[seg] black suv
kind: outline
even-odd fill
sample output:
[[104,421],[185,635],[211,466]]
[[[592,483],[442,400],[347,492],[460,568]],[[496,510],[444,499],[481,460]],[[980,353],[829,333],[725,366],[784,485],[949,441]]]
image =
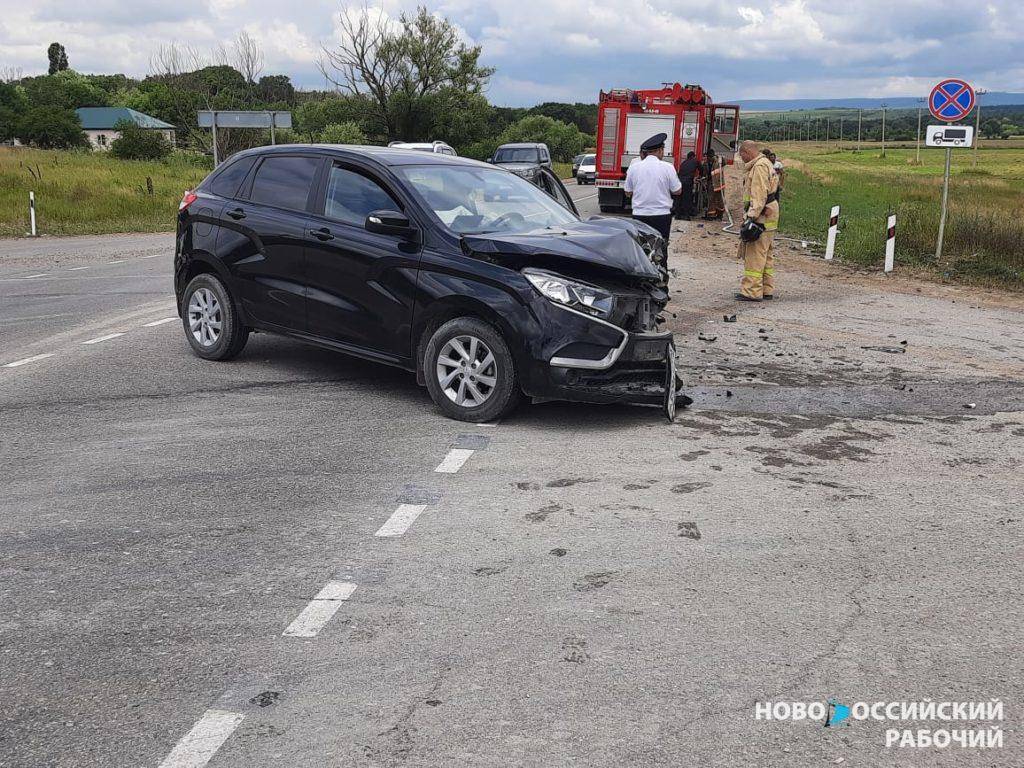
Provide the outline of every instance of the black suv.
[[286,145],[240,152],[184,196],[179,209],[175,258],[175,292],[187,339],[199,357],[226,360],[240,353],[251,331],[272,332],[413,371],[442,411],[452,417],[473,422],[495,419],[512,408],[522,394],[538,399],[658,403],[674,414],[676,397],[673,335],[658,330],[659,314],[667,302],[666,273],[651,258],[661,247],[660,237],[647,226],[626,219],[596,218],[583,222],[560,182],[554,197],[510,172],[458,157],[387,148]]

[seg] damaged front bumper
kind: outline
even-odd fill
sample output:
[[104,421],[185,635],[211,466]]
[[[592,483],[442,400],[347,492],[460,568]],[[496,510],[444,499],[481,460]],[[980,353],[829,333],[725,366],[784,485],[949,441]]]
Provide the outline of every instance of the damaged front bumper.
[[666,331],[629,331],[606,321],[563,307],[554,307],[555,311],[566,316],[561,321],[558,333],[539,360],[535,359],[531,380],[525,388],[535,401],[562,400],[598,403],[618,403],[666,405],[671,386],[673,402],[685,402],[685,398],[675,390],[675,346],[673,333]]

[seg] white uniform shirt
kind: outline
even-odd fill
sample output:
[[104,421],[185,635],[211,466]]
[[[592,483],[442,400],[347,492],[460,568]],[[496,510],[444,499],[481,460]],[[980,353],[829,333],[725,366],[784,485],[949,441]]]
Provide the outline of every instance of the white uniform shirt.
[[776,173],[779,174],[784,170],[784,166],[782,162],[778,160],[776,160],[773,167]]
[[632,195],[632,211],[634,216],[654,216],[671,214],[673,205],[672,193],[681,191],[682,185],[672,164],[661,160],[652,154],[642,160],[631,163],[627,171],[624,190]]

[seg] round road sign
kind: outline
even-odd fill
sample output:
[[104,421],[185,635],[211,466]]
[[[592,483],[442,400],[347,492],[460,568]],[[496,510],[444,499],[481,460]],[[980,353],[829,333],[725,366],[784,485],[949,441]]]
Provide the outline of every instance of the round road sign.
[[954,122],[967,116],[973,109],[975,105],[975,94],[973,88],[963,80],[950,78],[942,81],[933,88],[929,97],[929,110],[934,117],[945,122]]

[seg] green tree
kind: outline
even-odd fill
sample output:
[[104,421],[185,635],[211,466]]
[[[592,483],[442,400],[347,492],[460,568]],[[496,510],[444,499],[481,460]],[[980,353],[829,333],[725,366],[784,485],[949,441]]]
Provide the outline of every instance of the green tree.
[[67,70],[50,75],[26,78],[20,82],[29,103],[32,107],[48,106],[72,110],[81,107],[108,106],[110,101],[107,92],[91,83],[89,79],[72,70]]
[[47,52],[49,63],[48,74],[52,75],[69,69],[69,64],[67,54],[63,45],[58,42],[54,42],[49,45]]
[[509,126],[499,137],[500,143],[524,142],[541,142],[547,145],[555,161],[568,162],[588,145],[593,143],[593,138],[583,133],[574,125],[570,125],[543,115],[530,115]]
[[344,123],[331,124],[327,125],[318,135],[317,140],[320,143],[331,144],[346,144],[353,145],[366,144],[368,140],[358,124],[354,122],[342,122]]
[[24,96],[18,88],[12,84],[0,82],[0,141],[6,141],[17,136],[17,123],[27,110],[27,102]]
[[51,106],[32,107],[17,123],[17,136],[24,142],[45,149],[82,147],[88,145],[79,120],[73,111]]
[[313,142],[327,125],[351,122],[359,124],[362,130],[361,118],[367,110],[364,100],[354,97],[328,96],[327,98],[305,101],[297,107],[293,116],[296,131]]
[[359,14],[341,14],[340,41],[335,48],[325,48],[321,69],[325,76],[348,95],[364,99],[368,107],[368,127],[385,138],[411,141],[438,138],[430,133],[435,126],[440,105],[457,106],[473,95],[481,94],[494,69],[480,66],[481,47],[463,44],[457,29],[448,19],[431,14],[424,6],[413,15],[402,13],[397,30],[383,17],[365,6]]
[[262,102],[266,104],[280,103],[290,105],[295,103],[295,90],[288,75],[269,75],[261,77],[256,86],[256,97]]
[[111,143],[110,154],[120,159],[143,160],[156,160],[166,158],[171,152],[173,147],[161,131],[141,128],[131,121],[121,121],[114,127],[121,135]]

